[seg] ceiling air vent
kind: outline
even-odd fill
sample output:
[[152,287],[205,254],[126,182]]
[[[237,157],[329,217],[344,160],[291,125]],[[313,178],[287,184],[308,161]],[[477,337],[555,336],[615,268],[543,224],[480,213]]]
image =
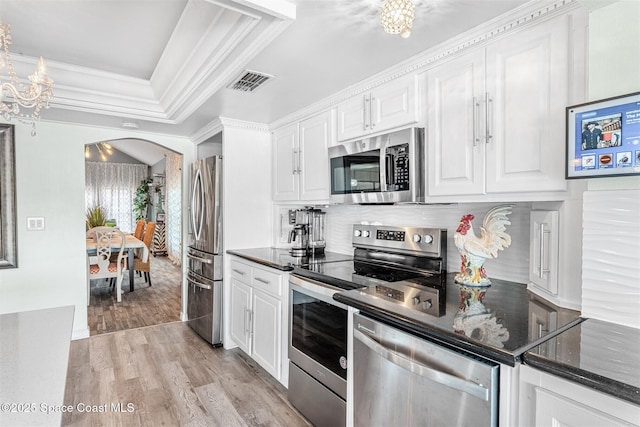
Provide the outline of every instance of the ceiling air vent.
[[227,88],[240,91],[247,92],[253,92],[274,76],[267,74],[249,70],[245,70],[227,86]]

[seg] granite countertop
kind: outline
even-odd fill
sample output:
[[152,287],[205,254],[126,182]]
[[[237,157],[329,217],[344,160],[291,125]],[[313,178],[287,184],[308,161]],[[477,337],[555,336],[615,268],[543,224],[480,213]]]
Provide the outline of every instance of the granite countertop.
[[0,315],[0,402],[3,406],[0,412],[0,425],[13,426],[60,425],[62,416],[61,406],[63,405],[70,344],[75,306],[61,307]]
[[[359,309],[365,314],[377,318],[416,335],[511,366],[515,366],[520,360],[523,353],[553,335],[582,321],[578,312],[547,304],[542,304],[522,284],[493,279],[491,286],[484,288],[469,288],[454,283],[454,274],[446,274],[446,291],[444,305],[439,317],[421,313],[414,314],[411,318],[402,315],[396,307],[391,306],[387,309],[369,305],[366,298],[361,297],[359,289],[334,294],[335,300]],[[555,325],[550,322],[543,328],[533,326],[542,318],[556,318]]]
[[326,251],[322,254],[314,254],[304,257],[298,257],[292,256],[287,248],[283,248],[263,247],[264,248],[235,249],[226,251],[228,254],[237,256],[262,265],[284,271],[291,271],[296,267],[322,264],[322,263],[342,261],[352,259],[352,255],[340,254]]
[[635,404],[640,406],[640,330],[629,327],[594,319],[586,319],[585,321],[525,353],[523,357],[523,363],[547,372],[570,380]]

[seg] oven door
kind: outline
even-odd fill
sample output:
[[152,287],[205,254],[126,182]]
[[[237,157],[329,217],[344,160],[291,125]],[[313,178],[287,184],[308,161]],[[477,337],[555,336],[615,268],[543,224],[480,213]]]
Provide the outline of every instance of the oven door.
[[346,401],[347,345],[347,307],[333,300],[332,295],[338,290],[324,284],[308,279],[302,279],[293,275],[290,278],[289,327],[289,360]]

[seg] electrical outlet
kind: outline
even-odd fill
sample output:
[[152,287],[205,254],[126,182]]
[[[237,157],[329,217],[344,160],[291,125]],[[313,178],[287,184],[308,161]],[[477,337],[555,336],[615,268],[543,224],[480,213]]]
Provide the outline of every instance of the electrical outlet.
[[30,231],[44,231],[45,227],[45,218],[43,217],[28,217],[27,220],[27,230]]

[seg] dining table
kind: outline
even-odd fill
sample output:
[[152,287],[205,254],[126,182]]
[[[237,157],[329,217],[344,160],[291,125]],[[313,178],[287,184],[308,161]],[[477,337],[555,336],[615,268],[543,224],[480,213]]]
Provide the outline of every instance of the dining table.
[[[133,268],[134,262],[134,256],[136,251],[140,251],[140,257],[143,262],[147,262],[150,253],[149,248],[145,245],[143,241],[130,234],[125,234],[125,243],[124,248],[128,253],[129,278],[130,292],[134,292],[134,272]],[[97,243],[95,238],[87,236],[86,243],[87,253],[91,255],[96,253],[97,249]],[[120,239],[113,239],[111,247],[116,250],[120,250]]]

